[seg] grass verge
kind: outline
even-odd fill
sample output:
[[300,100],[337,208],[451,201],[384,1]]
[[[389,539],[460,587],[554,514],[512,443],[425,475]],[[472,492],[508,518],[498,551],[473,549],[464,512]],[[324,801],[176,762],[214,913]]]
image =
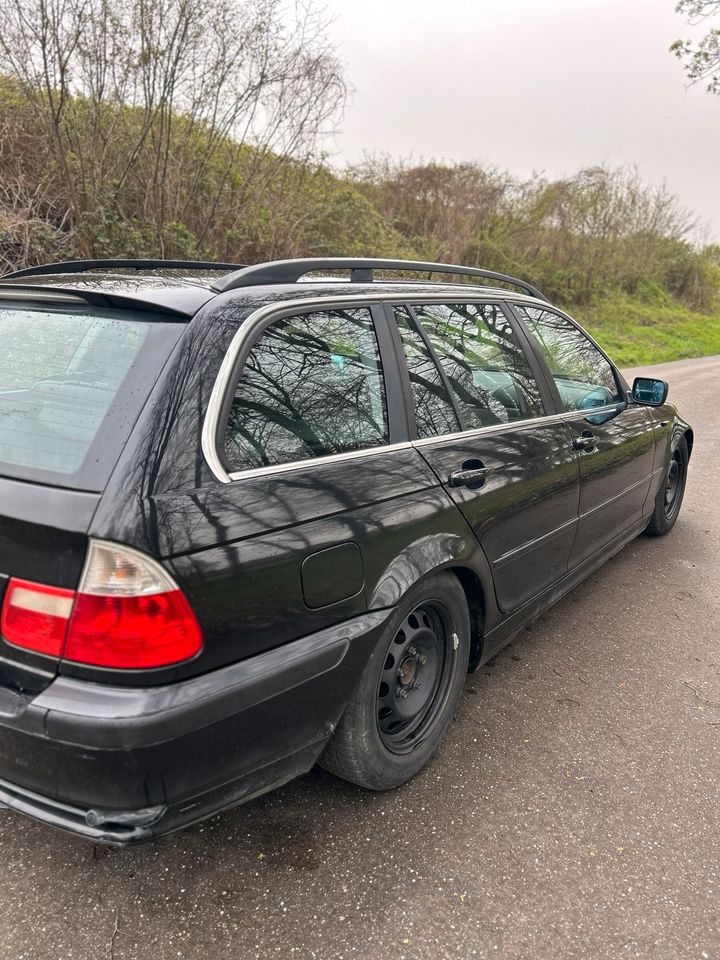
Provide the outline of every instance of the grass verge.
[[571,316],[584,326],[619,366],[641,366],[681,359],[720,354],[720,314],[707,314],[693,311],[666,297],[662,302],[649,302],[618,294],[597,301],[591,305],[568,310]]

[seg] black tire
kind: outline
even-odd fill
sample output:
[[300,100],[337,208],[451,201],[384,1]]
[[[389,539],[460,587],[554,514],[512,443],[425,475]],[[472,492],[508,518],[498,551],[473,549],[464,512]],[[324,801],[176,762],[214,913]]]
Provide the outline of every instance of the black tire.
[[381,638],[366,664],[355,692],[328,746],[319,761],[321,766],[344,779],[371,790],[387,790],[398,786],[416,774],[429,762],[449,727],[462,693],[467,672],[470,648],[470,619],[466,598],[458,579],[450,572],[426,578],[410,589],[390,618]]
[[684,494],[687,476],[688,456],[688,447],[684,436],[672,452],[667,465],[665,476],[656,496],[654,511],[644,533],[653,536],[663,536],[671,530],[675,523],[679,514]]

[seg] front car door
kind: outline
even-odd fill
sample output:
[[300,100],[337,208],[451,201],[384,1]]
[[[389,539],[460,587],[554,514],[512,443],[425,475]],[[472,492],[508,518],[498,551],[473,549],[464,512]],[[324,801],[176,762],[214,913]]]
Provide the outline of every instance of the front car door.
[[428,463],[473,530],[491,566],[498,604],[502,611],[511,611],[566,574],[578,516],[579,471],[570,433],[563,419],[549,411],[542,375],[532,354],[524,351],[513,320],[500,304],[459,301],[447,303],[398,304],[389,309],[405,366],[416,423],[416,449]]
[[553,310],[516,303],[517,314],[535,342],[548,371],[550,384],[579,453],[581,478],[580,513],[576,539],[570,561],[571,568],[590,557],[642,520],[644,506],[652,478],[655,441],[652,417],[647,408],[628,404],[626,387],[610,362],[594,342],[569,318]]

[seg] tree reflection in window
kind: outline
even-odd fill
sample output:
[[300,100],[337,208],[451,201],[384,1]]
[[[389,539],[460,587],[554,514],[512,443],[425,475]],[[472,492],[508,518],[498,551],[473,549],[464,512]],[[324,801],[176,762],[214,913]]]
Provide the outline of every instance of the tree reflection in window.
[[518,305],[517,309],[539,346],[557,386],[564,409],[569,411],[603,406],[621,400],[621,395],[610,364],[588,337],[567,319],[549,310]]
[[467,429],[541,416],[544,412],[537,384],[524,353],[507,319],[497,304],[426,305],[416,308],[418,318],[427,334],[453,390]]
[[276,321],[259,338],[246,360],[232,404],[225,436],[225,454],[232,471],[291,462],[309,458],[352,451],[384,444],[388,439],[385,393],[380,360],[370,312],[366,309],[318,311]]
[[437,366],[430,354],[425,343],[413,324],[407,308],[396,307],[394,311],[403,345],[415,407],[417,434],[420,438],[436,436],[460,430],[460,425]]

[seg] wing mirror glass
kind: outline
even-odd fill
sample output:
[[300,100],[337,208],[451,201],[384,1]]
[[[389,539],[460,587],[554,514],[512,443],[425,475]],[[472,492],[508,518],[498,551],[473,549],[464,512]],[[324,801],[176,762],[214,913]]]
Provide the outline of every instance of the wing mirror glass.
[[659,406],[666,402],[669,386],[667,382],[659,379],[640,377],[634,378],[632,393],[633,400],[638,403],[651,406]]

